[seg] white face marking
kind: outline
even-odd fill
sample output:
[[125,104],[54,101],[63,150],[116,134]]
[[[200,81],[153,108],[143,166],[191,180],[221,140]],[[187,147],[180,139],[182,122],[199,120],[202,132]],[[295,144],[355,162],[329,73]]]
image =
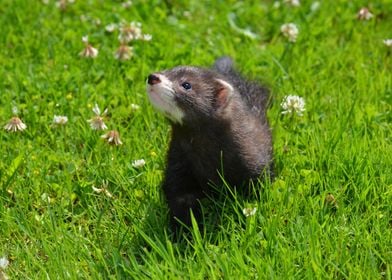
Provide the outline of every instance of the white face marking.
[[176,94],[173,88],[173,84],[168,78],[161,74],[153,74],[158,76],[161,82],[151,85],[147,83],[147,92],[150,100],[152,104],[156,109],[162,113],[168,118],[174,122],[181,124],[184,116],[184,113],[176,104],[174,96]]

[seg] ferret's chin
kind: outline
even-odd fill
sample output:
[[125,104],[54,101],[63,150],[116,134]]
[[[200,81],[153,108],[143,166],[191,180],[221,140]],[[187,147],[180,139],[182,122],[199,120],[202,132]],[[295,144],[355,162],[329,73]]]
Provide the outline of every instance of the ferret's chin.
[[181,124],[184,116],[184,114],[181,110],[175,103],[175,101],[173,97],[173,93],[165,91],[158,91],[154,88],[153,87],[155,86],[149,86],[148,90],[147,90],[149,98],[153,106],[166,117],[175,123],[177,123]]

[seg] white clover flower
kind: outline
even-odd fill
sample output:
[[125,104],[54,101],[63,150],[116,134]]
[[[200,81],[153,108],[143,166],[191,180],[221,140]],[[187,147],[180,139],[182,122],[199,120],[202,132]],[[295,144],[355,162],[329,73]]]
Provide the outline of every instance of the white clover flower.
[[93,58],[97,57],[99,52],[98,49],[94,48],[90,43],[89,45],[88,37],[87,35],[82,37],[82,41],[85,45],[85,47],[82,52],[79,53],[80,56],[84,57]]
[[375,16],[370,12],[368,8],[364,7],[362,8],[361,8],[359,12],[357,14],[357,18],[360,20],[369,20]]
[[103,118],[99,116],[96,116],[91,119],[87,121],[89,122],[91,128],[94,130],[103,130],[107,129],[107,127],[105,123]]
[[46,202],[49,203],[53,202],[52,201],[51,197],[46,193],[44,193],[41,195],[41,199]]
[[184,17],[189,18],[193,15],[192,14],[190,11],[184,11],[183,14]]
[[72,4],[76,1],[72,0],[59,0],[56,2],[56,6],[62,10],[66,10],[66,9],[68,5],[68,4]]
[[8,275],[3,271],[8,267],[9,263],[9,261],[5,256],[0,258],[0,279],[3,280],[7,280],[9,279]]
[[286,23],[288,24],[283,24],[280,29],[284,37],[288,38],[289,42],[296,42],[297,38],[297,37],[299,33],[298,27],[293,23]]
[[0,270],[4,270],[8,267],[9,263],[9,260],[4,256],[0,258]]
[[127,43],[133,40],[137,40],[142,38],[142,32],[141,28],[142,24],[139,22],[134,22],[134,21],[130,23],[122,23],[120,27],[120,33],[118,37],[119,41],[123,44]]
[[316,1],[312,3],[310,7],[310,10],[313,12],[317,11],[320,7],[321,3],[320,5],[320,2]]
[[58,125],[65,125],[68,121],[68,117],[66,116],[62,116],[54,115],[53,122],[53,124]]
[[132,167],[136,168],[140,168],[144,166],[146,163],[144,159],[137,159],[139,160],[134,160],[132,163]]
[[92,110],[95,114],[95,115],[92,119],[88,120],[89,123],[91,128],[94,130],[104,130],[108,128],[104,122],[104,118],[107,113],[107,109],[106,108],[102,114],[101,115],[101,111],[99,108],[97,104],[95,104]]
[[67,1],[65,0],[60,0],[56,2],[56,7],[61,9],[64,10],[65,10],[67,5]]
[[95,58],[97,57],[99,52],[98,49],[95,48],[90,45],[87,45],[83,51],[78,54],[83,57]]
[[104,193],[107,197],[111,198],[114,196],[107,190],[108,184],[108,183],[105,179],[102,184],[101,188],[97,188],[93,186],[92,185],[92,190],[97,193]]
[[255,207],[251,208],[253,207],[248,207],[243,209],[243,213],[246,217],[253,216],[256,214],[257,210],[257,208]]
[[18,108],[15,106],[13,106],[12,109],[12,114],[15,116],[17,116],[19,112]]
[[105,139],[109,144],[118,146],[123,144],[121,140],[120,139],[119,132],[114,130],[112,130],[101,136],[101,138]]
[[388,47],[392,47],[392,39],[387,39],[383,40],[383,43]]
[[4,129],[10,132],[14,132],[21,131],[25,130],[27,128],[26,124],[23,123],[19,117],[12,117],[9,121],[4,127]]
[[133,3],[131,2],[133,1],[126,1],[121,4],[123,8],[127,9],[127,8],[131,7]]
[[9,279],[8,275],[4,272],[0,270],[0,279],[3,280],[9,280]]
[[284,3],[291,6],[295,7],[299,7],[300,5],[300,1],[298,0],[285,0]]
[[122,61],[129,60],[133,55],[133,47],[125,45],[126,44],[121,44],[119,48],[116,51],[114,55],[115,58]]
[[80,21],[83,22],[87,22],[89,20],[89,16],[83,14],[81,15],[80,16]]
[[[101,115],[101,111],[97,103],[95,103],[93,108],[92,111],[98,116],[100,116]],[[108,111],[107,107],[102,114],[102,115],[106,115],[107,113],[107,109]]]
[[142,37],[143,40],[146,41],[151,41],[152,39],[152,35],[150,34],[143,34]]
[[106,32],[112,33],[113,32],[117,29],[117,24],[113,23],[108,24],[105,28]]
[[132,104],[134,103],[130,104],[130,108],[135,111],[140,109],[140,106],[136,104]]
[[291,95],[287,95],[289,96],[286,96],[281,104],[281,106],[284,111],[282,111],[282,114],[290,114],[297,113],[297,115],[302,116],[304,111],[305,111],[305,102],[303,98],[298,96]]

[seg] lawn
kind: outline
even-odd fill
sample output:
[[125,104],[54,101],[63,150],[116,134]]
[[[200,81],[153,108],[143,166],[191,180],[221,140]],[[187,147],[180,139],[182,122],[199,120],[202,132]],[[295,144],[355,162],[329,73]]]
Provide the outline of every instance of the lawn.
[[[390,0],[367,1],[300,1],[299,7],[289,3],[297,1],[137,1],[69,0],[55,1],[1,0],[0,8],[0,279],[140,279],[392,279],[392,49],[385,40],[392,39],[392,5]],[[172,239],[168,230],[167,208],[160,187],[165,167],[165,155],[170,136],[170,125],[150,104],[145,91],[145,79],[152,72],[184,64],[209,67],[221,55],[230,55],[240,70],[248,77],[270,86],[272,99],[268,117],[273,130],[276,177],[272,182],[258,182],[258,196],[252,199],[238,196],[204,204],[205,226],[204,230],[193,229],[190,236],[178,241]],[[282,102],[287,95],[301,96],[305,102],[304,114],[283,114]],[[281,26],[288,23],[295,24],[299,34],[282,34]],[[248,216],[244,215],[243,208],[256,209]],[[370,13],[357,14],[365,6]]]

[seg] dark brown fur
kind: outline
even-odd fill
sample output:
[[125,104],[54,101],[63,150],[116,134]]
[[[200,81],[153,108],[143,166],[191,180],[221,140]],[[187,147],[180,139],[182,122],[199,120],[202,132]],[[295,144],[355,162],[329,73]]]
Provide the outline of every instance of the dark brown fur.
[[[265,172],[270,174],[272,163],[272,142],[270,129],[266,117],[266,110],[268,99],[268,90],[255,83],[244,80],[232,67],[232,60],[225,57],[218,60],[215,64],[213,70],[186,66],[182,66],[158,73],[171,81],[174,92],[174,101],[184,114],[182,122],[172,121],[172,135],[167,160],[167,165],[163,187],[170,210],[171,221],[174,228],[179,226],[178,220],[187,225],[191,224],[190,209],[198,220],[200,213],[199,200],[212,193],[210,182],[216,185],[222,185],[220,172],[231,186],[244,187],[249,180],[258,178]],[[185,90],[181,86],[185,81],[192,85],[191,90]],[[234,91],[229,94],[230,88],[218,81],[223,81],[231,85]],[[153,82],[149,80],[149,84],[153,87]]]

